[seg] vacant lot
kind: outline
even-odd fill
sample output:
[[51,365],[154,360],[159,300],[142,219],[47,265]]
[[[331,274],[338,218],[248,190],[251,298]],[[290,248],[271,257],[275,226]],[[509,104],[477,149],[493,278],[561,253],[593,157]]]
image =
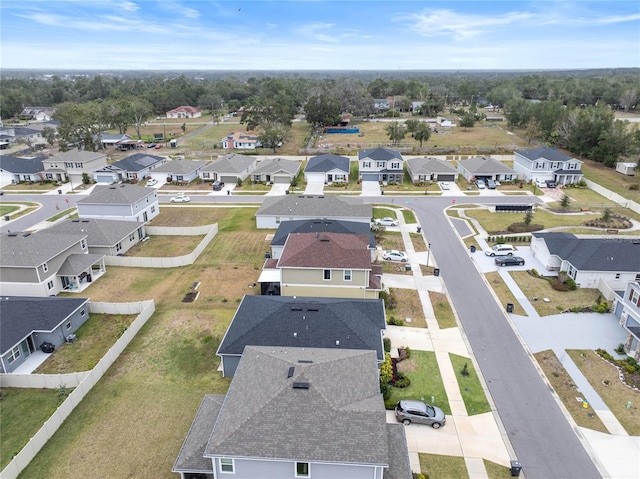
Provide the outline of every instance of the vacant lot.
[[204,236],[149,236],[149,240],[144,242],[139,243],[127,251],[126,256],[141,257],[169,257],[186,255],[195,249],[195,248],[202,240]]
[[396,308],[386,310],[387,319],[392,317],[406,322],[407,318],[412,321],[406,323],[407,326],[416,327],[427,327],[426,321],[419,296],[417,290],[408,289],[390,288],[390,295],[394,297],[396,301]]
[[[640,173],[636,172],[636,176],[627,176],[617,172],[612,168],[605,167],[602,163],[598,163],[590,160],[584,160],[582,170],[586,178],[597,183],[606,188],[617,193],[626,198],[640,203]],[[638,189],[629,189],[632,187]]]

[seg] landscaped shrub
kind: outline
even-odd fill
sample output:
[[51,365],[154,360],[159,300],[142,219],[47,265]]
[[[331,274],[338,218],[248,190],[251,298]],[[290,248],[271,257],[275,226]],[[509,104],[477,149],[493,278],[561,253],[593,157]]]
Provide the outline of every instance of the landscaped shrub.
[[390,316],[387,320],[387,324],[392,325],[400,326],[404,326],[404,321],[400,319],[395,318],[394,316]]
[[387,400],[391,397],[392,391],[392,386],[388,383],[386,383],[382,381],[380,381],[380,391],[383,397],[383,400]]
[[394,387],[399,388],[406,388],[410,386],[411,382],[411,380],[406,376],[402,373],[398,373],[395,381],[393,384]]
[[391,350],[391,339],[385,337],[383,340],[384,347],[384,351],[386,352],[390,352]]
[[403,349],[405,350],[406,357],[408,360],[411,356],[411,351],[409,347],[407,346]]
[[385,361],[381,364],[380,371],[380,382],[389,384],[393,379],[393,368],[391,362],[391,355],[387,352],[385,355]]
[[625,354],[626,352],[624,346],[625,345],[621,343],[615,348],[615,352],[621,355]]
[[577,285],[575,281],[571,278],[569,278],[563,283],[571,290],[575,290],[577,289]]
[[640,184],[636,183],[632,184],[628,187],[629,190],[636,191],[640,189]]
[[569,291],[570,291],[570,287],[566,284],[560,281],[556,278],[551,278],[550,283],[551,287],[555,290],[564,292]]

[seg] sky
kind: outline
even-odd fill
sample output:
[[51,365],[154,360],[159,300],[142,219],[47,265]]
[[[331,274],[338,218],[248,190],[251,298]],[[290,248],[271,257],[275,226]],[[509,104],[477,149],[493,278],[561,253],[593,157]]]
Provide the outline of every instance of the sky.
[[1,0],[0,5],[0,68],[31,69],[131,70],[488,70],[619,68],[640,66],[640,2],[636,0],[591,1],[587,0],[504,1],[358,0],[308,0],[286,1],[252,0],[208,0],[192,1],[160,0]]

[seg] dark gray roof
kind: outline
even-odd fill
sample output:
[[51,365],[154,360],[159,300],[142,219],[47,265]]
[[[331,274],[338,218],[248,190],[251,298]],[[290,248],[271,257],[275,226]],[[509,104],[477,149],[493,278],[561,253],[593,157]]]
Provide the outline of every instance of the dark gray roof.
[[261,161],[260,162],[252,173],[256,175],[266,173],[279,173],[283,172],[292,175],[296,175],[300,169],[301,163],[297,161],[290,160],[282,158],[268,158]]
[[88,236],[83,233],[57,233],[46,229],[31,233],[11,233],[0,235],[0,266],[6,267],[10,266],[15,267],[36,267],[51,260],[73,246],[79,243],[83,237]]
[[272,196],[265,199],[262,205],[256,213],[256,216],[293,216],[313,218],[343,217],[347,218],[352,217],[372,217],[372,205],[364,204],[361,199],[357,198],[330,196],[296,195],[287,195],[283,196]]
[[550,253],[572,264],[577,270],[586,271],[633,272],[640,273],[640,239],[616,238],[577,238],[574,234],[564,233],[532,233],[537,238],[543,238]]
[[285,221],[281,222],[271,242],[272,246],[284,245],[289,234],[296,233],[325,232],[347,234],[369,234],[369,245],[372,249],[376,247],[375,236],[370,230],[370,224],[343,220],[316,219],[314,220],[299,220]]
[[573,159],[554,148],[542,147],[540,148],[531,149],[523,150],[516,150],[516,153],[525,158],[531,161],[535,161],[539,159],[544,159],[555,162],[558,161],[564,162]]
[[459,163],[462,167],[474,175],[495,174],[515,174],[514,170],[505,165],[501,162],[491,157],[475,157],[465,160],[461,160]]
[[213,467],[211,459],[203,456],[208,441],[225,397],[224,395],[205,395],[205,396],[199,408],[173,467],[173,472],[194,472],[211,473]]
[[359,151],[358,156],[359,160],[369,158],[372,160],[380,160],[380,161],[396,159],[403,161],[403,158],[399,151],[385,148],[374,148],[372,149],[367,149]]
[[217,355],[241,355],[246,345],[346,349],[359,349],[374,350],[379,361],[383,361],[382,331],[386,326],[384,304],[381,299],[350,299],[246,295],[240,304],[218,350]]
[[42,162],[42,158],[20,158],[7,155],[0,155],[0,169],[16,174],[31,174],[43,172],[44,168]]
[[65,260],[58,270],[56,275],[67,276],[76,276],[88,270],[105,256],[104,254],[93,254],[89,253],[87,254],[70,254]]
[[0,337],[0,354],[4,354],[34,331],[52,331],[84,304],[88,302],[88,298],[29,297],[4,296],[0,298],[0,329],[2,333]]
[[407,170],[413,175],[424,175],[434,173],[441,173],[454,174],[457,172],[454,166],[453,166],[447,161],[431,157],[427,158],[421,157],[423,158],[413,158],[407,160]]
[[389,450],[389,468],[384,471],[384,479],[412,479],[412,473],[404,425],[397,423],[388,423],[387,427]]
[[205,166],[201,171],[210,171],[226,173],[241,173],[256,163],[257,158],[239,154],[229,154],[221,157],[212,163]]
[[203,160],[183,160],[177,159],[165,163],[157,167],[152,171],[156,172],[160,172],[176,174],[189,174],[194,172],[199,169],[203,168],[209,161]]
[[583,171],[579,170],[559,169],[559,170],[554,171],[555,174],[560,175],[583,175]]
[[90,195],[82,198],[77,201],[78,204],[110,204],[131,205],[148,196],[153,196],[157,195],[157,190],[136,185],[123,183],[116,185],[96,185]]
[[155,164],[164,162],[166,159],[163,157],[141,153],[137,153],[135,154],[113,163],[109,166],[114,166],[123,170],[134,172],[143,170]]
[[117,220],[86,218],[88,219],[68,219],[47,229],[50,231],[64,233],[74,232],[75,233],[83,233],[87,235],[87,244],[91,247],[109,247],[113,246],[136,231],[145,224],[144,222]]
[[[386,417],[382,396],[379,391],[379,373],[374,351],[301,348],[262,347],[247,346],[239,364],[205,451],[205,457],[243,457],[389,466],[389,452]],[[308,383],[308,389],[293,387],[294,383]]]
[[305,168],[304,172],[328,172],[337,169],[342,171],[348,174],[350,170],[349,166],[350,162],[349,158],[332,154],[325,154],[310,158],[308,163]]

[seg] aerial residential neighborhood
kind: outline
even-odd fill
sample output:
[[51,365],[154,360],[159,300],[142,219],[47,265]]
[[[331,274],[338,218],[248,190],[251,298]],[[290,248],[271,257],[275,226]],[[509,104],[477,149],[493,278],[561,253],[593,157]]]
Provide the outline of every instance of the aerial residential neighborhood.
[[132,478],[497,479],[640,478],[640,127],[637,5],[632,2],[588,2],[573,6],[544,2],[449,2],[445,9],[426,2],[188,2],[131,2],[29,2],[0,4],[3,44],[0,107],[0,477]]

